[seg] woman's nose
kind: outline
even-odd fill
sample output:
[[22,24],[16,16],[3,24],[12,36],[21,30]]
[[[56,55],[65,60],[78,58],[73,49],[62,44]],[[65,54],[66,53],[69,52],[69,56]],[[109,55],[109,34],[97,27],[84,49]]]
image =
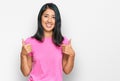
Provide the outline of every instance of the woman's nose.
[[48,22],[52,22],[52,18],[48,18]]

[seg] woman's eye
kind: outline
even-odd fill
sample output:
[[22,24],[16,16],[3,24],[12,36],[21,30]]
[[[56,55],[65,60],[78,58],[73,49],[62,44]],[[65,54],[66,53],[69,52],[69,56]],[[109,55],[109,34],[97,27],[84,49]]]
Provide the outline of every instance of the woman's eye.
[[46,14],[44,17],[48,17]]
[[56,17],[51,17],[54,18]]

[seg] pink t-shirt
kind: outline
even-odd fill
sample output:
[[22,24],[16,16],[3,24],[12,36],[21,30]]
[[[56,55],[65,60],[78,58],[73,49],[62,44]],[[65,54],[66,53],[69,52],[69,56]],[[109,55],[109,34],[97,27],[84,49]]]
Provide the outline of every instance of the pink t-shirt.
[[[49,38],[45,38],[44,41],[45,42],[40,42],[34,38],[27,38],[25,42],[28,44],[28,43],[31,44],[32,48],[32,52],[29,55],[33,57],[33,62],[32,69],[29,76],[28,81],[62,81],[62,54],[61,47],[58,47],[53,44],[52,39],[53,38],[47,37]],[[65,38],[64,37],[63,43],[66,44],[67,44],[68,40]]]

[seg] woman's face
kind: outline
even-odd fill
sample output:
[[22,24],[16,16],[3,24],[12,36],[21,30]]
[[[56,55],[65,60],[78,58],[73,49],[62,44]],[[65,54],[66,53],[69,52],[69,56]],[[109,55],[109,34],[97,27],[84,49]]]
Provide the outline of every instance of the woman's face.
[[53,28],[54,30],[55,22],[55,12],[51,9],[49,8],[47,9],[43,12],[41,22],[45,33],[46,32],[52,32]]

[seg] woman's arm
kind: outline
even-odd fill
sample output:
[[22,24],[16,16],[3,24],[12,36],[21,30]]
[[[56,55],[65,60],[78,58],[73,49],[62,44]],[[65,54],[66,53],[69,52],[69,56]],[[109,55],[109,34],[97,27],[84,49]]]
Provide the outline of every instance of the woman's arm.
[[32,49],[31,50],[31,45],[29,44],[25,44],[24,39],[22,42],[22,47],[21,54],[20,58],[21,56],[21,64],[20,69],[21,67],[21,72],[22,72],[24,76],[28,76],[29,75],[32,68],[32,57],[28,55],[31,51]]
[[72,71],[74,64],[75,53],[71,45],[71,41],[69,41],[69,44],[65,45],[66,44],[62,45],[63,58],[62,61],[63,66],[63,70],[65,74],[68,74]]
[[74,60],[75,56],[69,56],[64,54],[63,57],[63,70],[65,74],[69,74],[72,70],[74,65]]

